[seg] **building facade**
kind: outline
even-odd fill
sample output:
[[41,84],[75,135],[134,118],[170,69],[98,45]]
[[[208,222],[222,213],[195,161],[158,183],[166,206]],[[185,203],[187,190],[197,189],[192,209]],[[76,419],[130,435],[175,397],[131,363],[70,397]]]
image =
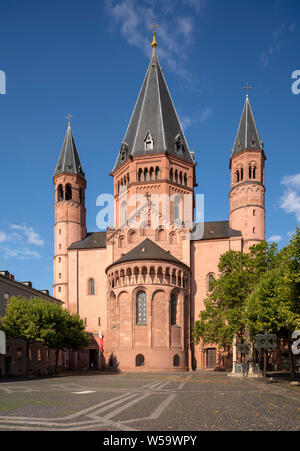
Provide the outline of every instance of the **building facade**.
[[[86,180],[69,122],[65,138],[54,175],[55,205],[54,296],[62,301],[71,312],[77,312],[85,322],[87,330],[95,337],[90,349],[90,361],[97,362],[97,366],[133,371],[180,370],[214,367],[218,364],[216,346],[192,346],[191,333],[194,323],[203,307],[203,301],[209,292],[212,279],[218,275],[219,257],[228,250],[245,251],[265,238],[265,153],[256,126],[249,99],[247,95],[235,142],[230,158],[230,205],[229,220],[215,222],[195,223],[193,218],[196,162],[186,140],[157,57],[157,42],[154,34],[152,55],[146,75],[112,172],[115,226],[102,232],[87,233],[85,199]],[[103,338],[103,350],[99,338]]]
[[[33,288],[31,281],[21,282],[17,281],[13,275],[7,271],[0,271],[0,317],[5,315],[7,305],[9,304],[11,298],[19,296],[30,299],[38,297],[43,299],[48,302],[56,303],[62,305],[61,301],[50,296],[48,290],[37,290]],[[26,345],[24,341],[20,339],[12,339],[6,339],[6,352],[2,356],[0,353],[0,376],[20,376],[25,374],[26,370]],[[51,350],[39,343],[32,343],[29,352],[29,360],[28,369],[31,374],[43,374],[47,368],[55,366],[55,351]],[[59,360],[60,368],[63,368],[69,365],[67,353],[61,351]]]

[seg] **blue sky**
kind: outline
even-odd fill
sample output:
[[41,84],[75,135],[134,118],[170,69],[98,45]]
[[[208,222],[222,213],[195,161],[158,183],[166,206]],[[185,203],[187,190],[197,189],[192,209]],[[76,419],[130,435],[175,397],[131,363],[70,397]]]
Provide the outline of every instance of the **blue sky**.
[[147,68],[151,51],[151,22],[158,22],[158,56],[189,144],[197,161],[197,193],[205,193],[205,221],[228,219],[228,197],[230,180],[229,159],[239,122],[245,97],[242,87],[248,82],[252,87],[250,99],[261,138],[264,142],[266,155],[266,235],[284,245],[300,220],[300,160],[299,156],[300,130],[300,96],[292,93],[292,73],[300,68],[300,4],[299,0],[140,0],[60,0],[1,1],[0,22],[0,69],[6,73],[6,94],[0,95],[0,149],[1,159],[0,268],[9,270],[20,280],[31,280],[37,289],[51,289],[53,277],[52,267],[53,249],[54,198],[52,178],[66,130],[68,113],[73,113],[72,128],[87,179],[87,225],[89,231],[96,231],[97,195],[112,192],[112,179],[110,175]]

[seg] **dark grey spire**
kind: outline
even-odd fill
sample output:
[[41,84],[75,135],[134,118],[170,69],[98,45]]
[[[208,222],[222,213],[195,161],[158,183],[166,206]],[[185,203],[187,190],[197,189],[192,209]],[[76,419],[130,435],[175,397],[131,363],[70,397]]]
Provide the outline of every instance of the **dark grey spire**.
[[74,138],[72,134],[70,123],[69,123],[68,127],[64,141],[58,161],[55,171],[54,176],[55,176],[61,173],[68,173],[80,175],[82,177],[84,177],[84,173],[81,164],[76,146]]
[[248,95],[247,95],[242,115],[234,145],[231,156],[233,156],[246,149],[259,149],[263,150],[263,144],[259,136],[254,118],[249,99]]
[[191,155],[171,97],[161,68],[156,55],[156,41],[152,43],[153,51],[152,56],[144,81],[131,118],[115,165],[114,170],[126,161],[129,156],[163,153],[166,151],[192,163],[194,161]]

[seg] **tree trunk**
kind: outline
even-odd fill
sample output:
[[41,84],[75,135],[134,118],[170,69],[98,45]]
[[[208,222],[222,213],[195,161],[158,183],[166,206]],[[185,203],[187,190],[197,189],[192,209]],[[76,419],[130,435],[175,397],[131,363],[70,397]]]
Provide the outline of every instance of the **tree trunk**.
[[287,340],[288,348],[289,359],[290,363],[291,373],[291,380],[295,380],[296,378],[295,363],[294,359],[294,355],[292,351],[292,345],[291,338],[291,334],[289,334],[289,336]]

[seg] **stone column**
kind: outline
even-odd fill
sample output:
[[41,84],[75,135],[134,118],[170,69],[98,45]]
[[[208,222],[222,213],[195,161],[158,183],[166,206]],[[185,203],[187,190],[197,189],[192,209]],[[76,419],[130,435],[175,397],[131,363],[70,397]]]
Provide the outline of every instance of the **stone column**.
[[235,365],[237,361],[237,343],[236,336],[235,334],[233,341],[233,366],[231,374],[236,374],[236,373],[235,369],[236,371]]

